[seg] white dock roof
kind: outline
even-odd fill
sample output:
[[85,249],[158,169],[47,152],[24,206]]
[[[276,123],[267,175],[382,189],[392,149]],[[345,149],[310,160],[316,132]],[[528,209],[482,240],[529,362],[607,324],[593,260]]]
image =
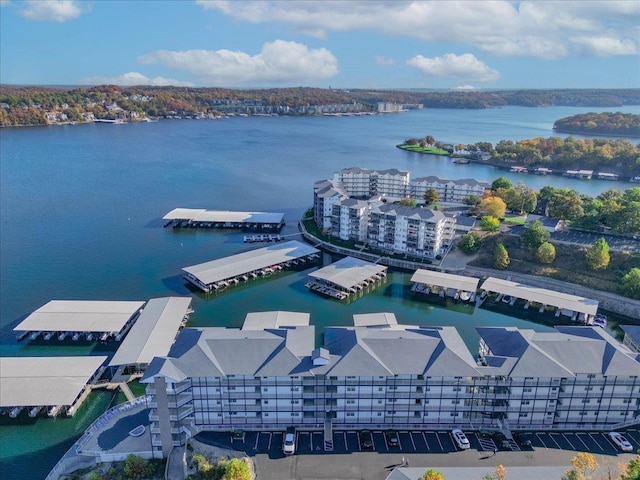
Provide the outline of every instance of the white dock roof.
[[355,327],[384,326],[393,326],[398,325],[396,317],[394,313],[386,312],[378,312],[380,313],[358,314],[354,314],[353,317]]
[[167,355],[184,318],[188,314],[191,302],[191,297],[164,297],[149,300],[144,309],[111,360],[109,366],[141,364],[149,364],[154,357]]
[[418,269],[413,275],[411,279],[412,282],[428,285],[437,285],[448,289],[450,288],[470,292],[475,292],[479,283],[479,279],[476,278],[450,274],[422,269]]
[[359,259],[351,257],[346,257],[334,263],[309,274],[309,276],[329,282],[344,288],[350,288],[372,277],[376,274],[387,270],[387,267],[375,264]]
[[250,272],[307,256],[320,251],[298,241],[293,240],[227,257],[183,268],[184,271],[192,275],[205,284],[209,284],[231,278]]
[[66,406],[71,405],[90,379],[107,358],[106,356],[74,356],[72,357],[0,357],[0,407],[33,406]]
[[242,326],[242,330],[254,330],[275,329],[283,327],[306,326],[310,324],[310,313],[283,311],[268,311],[266,312],[253,312],[247,313],[245,320]]
[[483,290],[511,296],[539,303],[590,315],[596,315],[599,303],[595,300],[545,289],[505,280],[490,277],[480,286]]
[[280,223],[284,221],[284,213],[256,212],[223,211],[199,209],[177,208],[168,213],[162,218],[165,220],[188,220],[196,222],[245,223]]
[[131,317],[145,304],[141,301],[80,301],[52,300],[35,311],[13,329],[16,331],[57,331],[80,332],[103,332],[116,333],[120,331]]

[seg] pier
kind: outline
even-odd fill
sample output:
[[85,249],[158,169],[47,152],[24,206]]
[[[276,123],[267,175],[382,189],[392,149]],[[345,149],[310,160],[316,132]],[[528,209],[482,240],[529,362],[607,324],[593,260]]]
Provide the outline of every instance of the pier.
[[232,229],[238,229],[258,231],[279,231],[285,224],[284,213],[257,212],[222,211],[199,209],[177,208],[168,213],[163,217],[165,228],[171,226],[174,228],[202,228],[209,229],[213,228]]
[[427,295],[431,294],[441,298],[449,297],[456,300],[473,302],[475,299],[479,279],[475,278],[422,269],[417,269],[411,279],[412,285],[411,292]]
[[184,278],[199,289],[207,293],[223,290],[233,285],[261,277],[271,275],[278,271],[294,267],[320,258],[320,251],[310,246],[295,240],[281,243],[231,256],[183,268],[185,273]]
[[344,300],[350,297],[351,295],[363,290],[370,285],[374,285],[381,280],[387,275],[387,267],[372,263],[352,257],[346,257],[334,263],[309,274],[314,279],[304,285],[312,291],[338,300]]

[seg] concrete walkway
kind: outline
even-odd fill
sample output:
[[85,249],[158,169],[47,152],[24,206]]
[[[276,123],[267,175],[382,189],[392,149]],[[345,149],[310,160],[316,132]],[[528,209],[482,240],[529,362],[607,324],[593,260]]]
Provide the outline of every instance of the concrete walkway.
[[187,478],[186,465],[186,451],[185,446],[179,446],[172,449],[168,458],[167,461],[165,473],[165,479],[170,480],[183,480]]

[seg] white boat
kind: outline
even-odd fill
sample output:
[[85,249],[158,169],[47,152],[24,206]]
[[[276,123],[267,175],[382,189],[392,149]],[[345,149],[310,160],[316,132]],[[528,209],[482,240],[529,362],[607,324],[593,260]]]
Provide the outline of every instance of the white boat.
[[471,297],[471,296],[470,292],[465,291],[461,291],[459,295],[460,300],[465,301],[469,301]]
[[89,332],[87,334],[86,332],[86,337],[87,341],[92,341],[93,339],[93,333]]
[[101,335],[100,340],[104,342],[105,341],[108,339],[109,335],[109,333],[105,332]]
[[73,341],[77,341],[79,339],[80,335],[80,334],[81,333],[77,332],[72,335],[72,339]]
[[24,407],[22,407],[18,406],[20,407],[15,407],[10,411],[9,416],[12,418],[16,418],[20,413]]
[[43,408],[42,406],[37,406],[32,408],[31,408],[28,414],[30,418],[35,418]]
[[30,340],[34,340],[42,333],[39,331],[35,331],[30,334]]
[[70,332],[60,332],[58,336],[58,340],[60,341],[63,341],[69,333]]
[[54,332],[46,332],[43,336],[44,340],[50,340],[54,334]]
[[55,417],[59,414],[62,407],[63,406],[52,406],[48,411],[48,416],[51,417]]

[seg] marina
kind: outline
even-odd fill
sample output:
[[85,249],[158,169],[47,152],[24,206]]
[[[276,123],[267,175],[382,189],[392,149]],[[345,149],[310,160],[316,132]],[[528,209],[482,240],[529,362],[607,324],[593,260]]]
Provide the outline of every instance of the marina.
[[269,231],[279,231],[285,224],[284,213],[227,211],[183,208],[176,208],[165,215],[162,220],[165,220],[164,227],[172,226],[174,228],[215,228]]
[[427,295],[431,294],[440,298],[449,297],[458,300],[471,302],[475,300],[479,279],[475,278],[422,269],[418,269],[413,275],[411,279],[412,284],[411,291],[415,293]]
[[121,340],[134,323],[145,302],[135,301],[88,301],[52,300],[29,315],[13,329],[17,334],[17,339],[22,340],[28,337],[31,342],[41,336],[45,340],[55,340],[62,341],[70,335],[73,341],[77,341],[82,338],[90,342],[98,339],[105,341],[110,338],[117,341]]
[[263,276],[268,276],[278,271],[294,267],[320,258],[320,251],[315,248],[295,240],[274,245],[183,268],[185,273],[184,278],[190,283],[206,293],[223,290],[230,286]]
[[368,286],[375,284],[387,276],[387,267],[368,262],[351,257],[346,257],[332,264],[308,274],[313,280],[306,283],[306,287],[312,291],[339,300],[345,300],[351,295],[363,290]]
[[102,366],[106,360],[107,356],[67,356],[65,357],[0,357],[0,409],[8,411],[11,418],[17,418],[23,410],[27,409],[30,417],[35,417],[45,408],[49,417],[54,417],[66,410],[68,416],[72,416],[88,395],[91,382],[98,378],[104,370]]

